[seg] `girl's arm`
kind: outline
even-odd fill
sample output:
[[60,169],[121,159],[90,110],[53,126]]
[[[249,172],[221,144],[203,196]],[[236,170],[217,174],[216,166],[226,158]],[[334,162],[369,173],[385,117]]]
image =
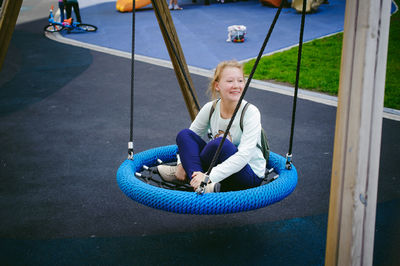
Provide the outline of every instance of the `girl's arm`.
[[199,112],[195,119],[190,126],[189,130],[191,130],[201,137],[202,137],[206,136],[208,128],[209,128],[209,116],[210,112],[213,102],[209,102],[203,106]]

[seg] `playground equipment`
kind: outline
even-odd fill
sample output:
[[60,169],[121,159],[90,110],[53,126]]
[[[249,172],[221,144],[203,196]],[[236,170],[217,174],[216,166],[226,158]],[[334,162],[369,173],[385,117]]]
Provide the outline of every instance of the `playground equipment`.
[[[380,150],[384,89],[390,19],[390,10],[391,0],[355,0],[346,2],[345,25],[344,32],[339,96],[336,125],[329,213],[325,263],[329,265],[372,265],[373,261],[375,222]],[[127,147],[129,154],[133,156],[133,144],[132,137]],[[170,42],[166,41],[169,52],[173,51]],[[165,39],[174,40],[163,32]],[[305,2],[303,2],[303,14],[306,9]],[[161,17],[156,12],[157,20]],[[179,56],[181,51],[177,48]],[[176,66],[171,56],[176,71]]]
[[[116,3],[116,9],[121,12],[132,12],[133,10],[133,0],[117,0]],[[135,0],[135,9],[137,9],[141,8],[150,4],[152,2],[149,0]]]
[[[299,57],[296,76],[296,85],[292,117],[292,126],[289,150],[286,158],[270,152],[268,166],[278,173],[279,178],[267,184],[254,188],[245,190],[204,194],[204,189],[207,184],[207,177],[214,166],[221,150],[222,145],[225,140],[254,74],[283,6],[282,4],[277,11],[260,51],[229,124],[208,170],[205,174],[206,178],[201,184],[197,192],[174,191],[150,185],[136,178],[141,170],[156,165],[158,161],[167,162],[176,161],[177,147],[174,145],[153,149],[134,155],[133,148],[133,97],[134,93],[133,80],[134,72],[132,71],[131,90],[131,128],[130,140],[128,144],[128,158],[120,167],[117,174],[118,183],[122,191],[132,199],[148,206],[178,213],[203,214],[212,214],[229,213],[250,210],[263,207],[276,202],[288,196],[294,189],[297,183],[297,172],[292,163],[292,145],[299,76],[302,40],[303,36],[305,13],[303,13],[301,23]],[[185,71],[185,66],[180,57],[165,23],[162,19],[159,23],[165,37],[167,46],[177,60],[179,68],[184,74],[185,80],[189,88],[192,99],[196,104],[196,109],[200,109],[192,87]],[[170,13],[165,2],[158,2],[154,0],[152,2],[157,18],[161,19],[161,14],[165,15]],[[132,69],[134,58],[134,45],[132,51]],[[134,38],[135,34],[132,34],[132,46],[135,42]],[[133,31],[135,18],[133,13]],[[163,14],[161,8],[165,11]]]
[[[307,0],[306,3],[306,13],[312,12],[317,10],[320,5],[325,1],[323,0]],[[305,0],[293,0],[291,6],[298,12],[302,12],[303,2]]]

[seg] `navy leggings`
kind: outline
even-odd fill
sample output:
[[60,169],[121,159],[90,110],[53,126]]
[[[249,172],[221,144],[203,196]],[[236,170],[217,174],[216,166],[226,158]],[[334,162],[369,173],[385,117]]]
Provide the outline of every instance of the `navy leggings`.
[[[213,140],[207,143],[195,133],[189,129],[184,129],[178,133],[176,140],[181,161],[183,168],[184,168],[188,178],[190,181],[193,172],[198,171],[205,173],[208,169],[216,151],[222,139],[222,137]],[[260,185],[262,181],[253,171],[248,164],[238,172],[226,178],[220,182],[221,186],[221,191],[229,191],[245,189]],[[216,164],[220,164],[232,155],[237,152],[237,148],[229,140],[225,140],[223,144],[222,149]]]
[[60,19],[61,23],[64,21],[65,17],[65,12],[64,5],[63,1],[59,2],[61,1],[58,2],[60,13]]

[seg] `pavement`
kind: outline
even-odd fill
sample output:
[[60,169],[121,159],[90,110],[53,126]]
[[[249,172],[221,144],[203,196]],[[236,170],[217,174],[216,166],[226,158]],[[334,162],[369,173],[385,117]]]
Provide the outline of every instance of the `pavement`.
[[[296,167],[299,172],[299,180],[296,190],[281,202],[255,211],[226,215],[181,215],[152,209],[132,201],[121,192],[116,182],[116,171],[126,157],[129,127],[130,59],[125,57],[54,41],[44,36],[42,30],[46,23],[50,1],[25,0],[0,77],[0,141],[1,149],[0,224],[0,260],[6,265],[72,265],[104,264],[111,265],[152,264],[291,265],[322,265],[324,260],[336,107],[303,98],[299,99],[297,112],[293,154]],[[135,60],[135,91],[134,136],[136,152],[174,143],[176,131],[190,124],[189,114],[181,111],[185,108],[173,70],[169,67],[141,60]],[[374,265],[398,265],[400,261],[397,249],[400,238],[400,187],[397,154],[400,149],[398,138],[400,131],[399,121],[385,118],[383,122],[375,239]],[[268,133],[272,151],[285,155],[288,147],[292,96],[250,87],[246,99],[258,106],[262,114],[262,123]],[[207,75],[199,75],[201,69],[195,68],[199,71],[191,74],[202,105],[206,102]]]

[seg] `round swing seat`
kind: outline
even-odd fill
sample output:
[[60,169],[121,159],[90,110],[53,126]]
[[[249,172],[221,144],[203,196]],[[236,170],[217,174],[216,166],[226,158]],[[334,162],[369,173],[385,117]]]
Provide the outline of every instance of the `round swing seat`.
[[268,168],[273,168],[279,176],[275,181],[254,188],[238,191],[198,194],[196,192],[176,191],[153,186],[142,181],[134,175],[142,170],[143,164],[150,167],[157,165],[157,159],[161,159],[165,163],[176,161],[177,145],[171,145],[156,148],[144,151],[135,155],[133,160],[126,159],[117,171],[117,181],[120,188],[125,194],[133,200],[144,205],[161,210],[184,214],[222,214],[233,213],[252,210],[264,207],[277,202],[283,199],[287,196],[295,189],[297,182],[297,172],[294,166],[289,170],[285,168],[286,159],[278,154],[271,152],[269,157]]

